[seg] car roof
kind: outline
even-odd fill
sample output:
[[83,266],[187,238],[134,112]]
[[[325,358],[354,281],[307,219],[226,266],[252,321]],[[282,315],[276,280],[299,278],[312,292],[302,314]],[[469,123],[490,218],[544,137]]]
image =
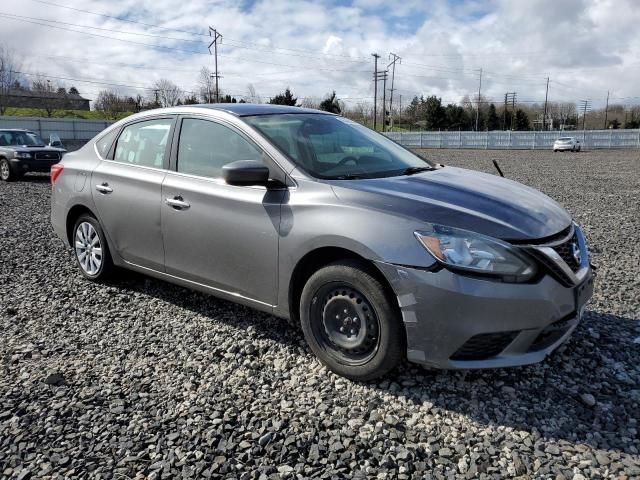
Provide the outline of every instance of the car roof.
[[293,106],[266,104],[234,103],[220,103],[216,104],[207,104],[189,105],[195,107],[223,111],[240,117],[257,115],[280,114],[301,114],[306,113],[334,115],[332,113],[324,111]]
[[23,129],[3,128],[0,128],[0,131],[5,132],[24,132],[35,133],[31,130]]

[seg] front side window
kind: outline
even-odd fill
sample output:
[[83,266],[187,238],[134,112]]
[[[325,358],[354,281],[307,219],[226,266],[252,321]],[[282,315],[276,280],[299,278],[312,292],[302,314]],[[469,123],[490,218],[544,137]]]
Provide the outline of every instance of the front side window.
[[114,158],[115,161],[134,165],[159,168],[163,168],[165,152],[173,119],[156,119],[154,120],[142,121],[126,126],[122,131],[117,141]]
[[260,149],[231,128],[212,121],[186,118],[182,121],[177,156],[177,172],[213,178],[222,177],[222,167],[227,164],[239,160],[251,160],[262,161],[262,155]]
[[322,114],[292,114],[251,115],[242,118],[259,131],[295,163],[316,178],[329,179],[351,179],[396,176],[416,172],[414,171],[433,167],[424,160],[385,137],[371,130],[345,118]]

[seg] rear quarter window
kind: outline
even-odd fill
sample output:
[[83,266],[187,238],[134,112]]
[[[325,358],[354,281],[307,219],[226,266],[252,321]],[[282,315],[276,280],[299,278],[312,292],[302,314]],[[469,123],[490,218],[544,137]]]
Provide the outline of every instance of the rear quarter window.
[[113,129],[105,135],[95,142],[95,146],[101,158],[106,158],[113,143],[117,135],[118,129]]

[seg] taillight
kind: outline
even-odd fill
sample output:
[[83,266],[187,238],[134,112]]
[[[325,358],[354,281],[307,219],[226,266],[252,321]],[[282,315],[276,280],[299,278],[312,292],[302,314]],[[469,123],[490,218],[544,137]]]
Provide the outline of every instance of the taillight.
[[59,176],[62,172],[64,168],[62,164],[55,164],[51,166],[50,174],[51,182],[52,186],[56,181]]

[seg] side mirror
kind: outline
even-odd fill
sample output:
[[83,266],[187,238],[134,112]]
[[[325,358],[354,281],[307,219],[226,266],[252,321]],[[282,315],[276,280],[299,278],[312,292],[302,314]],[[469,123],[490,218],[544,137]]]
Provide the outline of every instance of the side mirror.
[[269,170],[266,166],[259,162],[254,160],[240,160],[222,166],[224,180],[231,185],[243,186],[260,185],[266,185],[269,179]]
[[59,136],[55,134],[51,134],[49,137],[49,146],[54,147],[63,148],[63,145],[61,140]]

